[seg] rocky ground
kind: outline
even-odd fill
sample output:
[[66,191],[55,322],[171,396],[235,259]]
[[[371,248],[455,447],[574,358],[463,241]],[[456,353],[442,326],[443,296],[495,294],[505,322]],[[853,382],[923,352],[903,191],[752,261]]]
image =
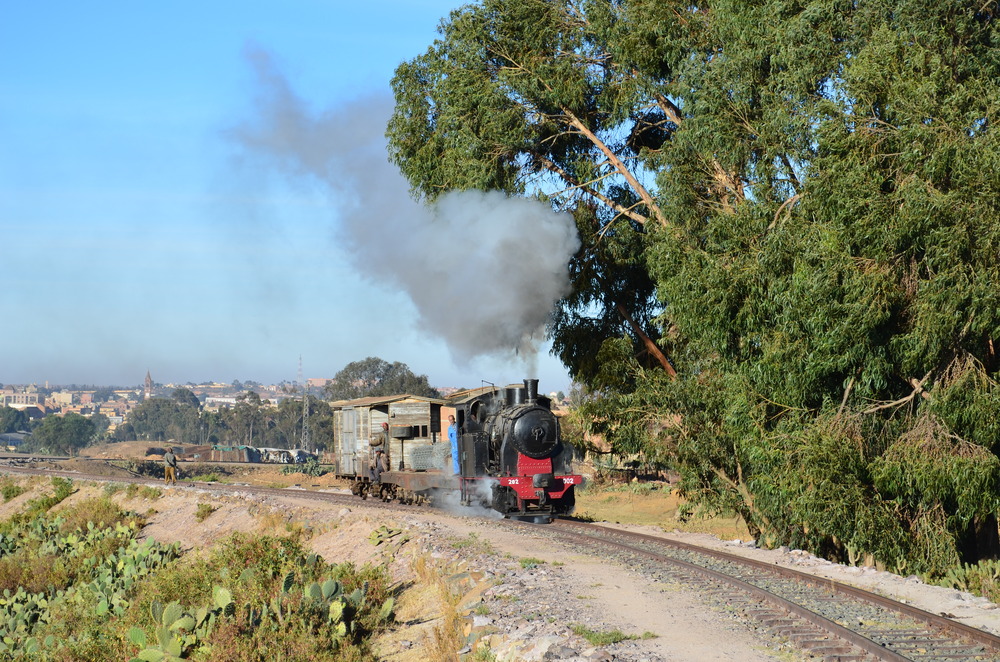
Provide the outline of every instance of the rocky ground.
[[[631,568],[556,546],[533,529],[515,535],[486,518],[464,517],[426,509],[410,509],[388,514],[373,511],[358,500],[357,506],[333,510],[306,499],[294,488],[283,497],[257,497],[245,492],[224,497],[184,484],[162,490],[162,496],[143,499],[140,495],[123,505],[150,515],[146,535],[165,541],[176,541],[195,554],[235,530],[277,532],[300,528],[313,550],[333,562],[387,562],[403,590],[397,604],[398,627],[378,640],[379,659],[400,662],[453,659],[457,650],[467,659],[616,661],[793,660],[803,657],[785,643],[758,633],[737,618],[681,585],[652,583]],[[838,566],[793,549],[761,550],[738,540],[726,541],[706,535],[665,532],[659,526],[619,527],[706,544],[901,598],[930,612],[946,613],[965,623],[1000,634],[1000,611],[990,602],[953,590],[927,586],[915,578],[899,577],[871,569]],[[617,643],[592,643],[577,632],[631,637]],[[29,493],[0,506],[0,519],[15,511]],[[195,520],[199,505],[210,502],[218,509],[202,522]],[[71,500],[101,491],[101,485],[83,487]]]

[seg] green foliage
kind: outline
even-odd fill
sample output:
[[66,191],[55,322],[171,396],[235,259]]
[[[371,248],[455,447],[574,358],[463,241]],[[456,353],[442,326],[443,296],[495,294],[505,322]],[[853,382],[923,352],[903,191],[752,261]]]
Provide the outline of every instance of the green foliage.
[[24,430],[29,430],[30,426],[30,422],[26,412],[4,405],[0,409],[0,433],[12,433]]
[[109,497],[114,496],[114,495],[127,489],[127,485],[123,483],[113,482],[104,482],[103,492],[104,496]]
[[888,497],[913,510],[931,510],[940,506],[949,518],[949,526],[956,532],[963,530],[976,518],[988,517],[1000,510],[1000,495],[997,490],[1000,477],[1000,459],[982,447],[972,444],[950,434],[947,429],[934,418],[923,419],[887,449],[873,464],[875,487]]
[[996,603],[1000,598],[1000,560],[983,560],[976,564],[964,564],[951,568],[933,582],[938,585],[986,597],[992,602]]
[[583,625],[577,624],[570,624],[570,629],[579,636],[581,636],[594,646],[604,646],[613,644],[628,640],[640,638],[634,635],[628,635],[617,629],[605,632],[601,632],[593,630]]
[[[199,400],[189,389],[179,388],[174,391],[170,398],[150,398],[131,411],[126,423],[119,427],[125,437],[164,442],[173,439],[190,443],[224,443],[293,448],[300,446],[303,408],[301,400],[285,399],[276,406],[260,397],[255,391],[248,391],[238,396],[236,405],[222,412],[201,411]],[[332,435],[332,410],[327,403],[308,397],[310,431],[321,448],[323,441]]]
[[0,493],[3,497],[5,503],[23,494],[28,489],[23,486],[14,482],[9,478],[0,479]]
[[136,513],[122,510],[116,503],[106,496],[102,496],[78,501],[71,505],[60,510],[58,517],[60,521],[60,532],[71,532],[79,530],[87,530],[89,524],[95,524],[100,528],[111,527],[120,524],[130,527],[140,527],[144,525],[144,519]]
[[222,476],[218,473],[212,471],[211,473],[197,474],[184,479],[195,482],[221,482]]
[[582,424],[616,454],[679,470],[683,494],[697,510],[739,512],[764,543],[797,545],[848,562],[869,559],[893,568],[936,573],[975,557],[997,512],[998,388],[1000,205],[1000,52],[995,40],[996,6],[968,0],[847,2],[820,0],[725,3],[482,0],[452,12],[427,52],[398,67],[393,83],[397,106],[388,129],[391,155],[418,194],[431,199],[450,189],[499,189],[514,195],[538,196],[574,213],[583,246],[569,267],[574,285],[553,320],[553,347],[589,391],[580,405]]
[[59,455],[73,455],[80,449],[92,443],[95,439],[96,429],[93,422],[78,414],[70,413],[63,416],[46,416],[39,425],[33,429],[30,440],[25,442],[25,450],[30,450],[35,452]]
[[131,410],[128,415],[127,422],[131,427],[136,439],[164,442],[171,439],[184,440],[200,439],[201,428],[198,407],[190,405],[182,396],[183,404],[175,398],[149,398]]
[[44,513],[62,501],[75,491],[72,480],[52,476],[51,481],[54,494],[41,496],[30,500],[22,511],[16,513],[7,521],[0,524],[0,532],[8,532]]
[[398,362],[390,363],[378,357],[366,357],[368,358],[350,363],[340,370],[324,388],[324,393],[330,400],[344,400],[362,397],[407,394],[430,397],[440,397],[439,393],[430,386],[426,375],[415,375],[406,364]]
[[474,651],[466,658],[472,662],[497,662],[497,656],[487,644],[480,642]]
[[204,556],[179,561],[179,548],[135,539],[141,528],[141,517],[119,509],[106,496],[77,503],[57,514],[36,511],[29,519],[22,514],[3,523],[0,545],[0,657],[7,659],[168,660],[191,659],[236,660],[309,659],[334,661],[372,659],[367,638],[392,622],[394,604],[386,569],[328,564],[315,554],[307,554],[296,540],[236,534]]
[[[269,422],[269,444],[281,448],[301,448],[303,404],[299,398],[286,398],[280,402]],[[306,395],[309,415],[309,425],[311,440],[311,447],[325,448],[326,440],[332,438],[332,411],[329,404],[312,396]]]
[[460,7],[440,26],[441,37],[423,54],[399,66],[392,83],[397,105],[387,131],[391,156],[419,195],[432,199],[450,190],[500,190],[512,195],[537,196],[573,213],[582,245],[569,264],[573,290],[561,303],[551,325],[554,349],[577,377],[595,385],[602,368],[597,356],[605,340],[626,337],[643,365],[663,365],[667,360],[650,351],[661,334],[653,320],[660,308],[644,254],[651,227],[666,223],[651,187],[665,147],[681,122],[680,110],[667,96],[670,73],[688,57],[681,46],[699,41],[697,34],[687,35],[684,26],[699,31],[701,9],[678,2],[569,2],[486,0]]
[[179,387],[174,390],[171,395],[171,399],[177,402],[179,405],[200,408],[201,404],[197,397],[190,389]]
[[214,512],[218,509],[213,504],[203,503],[198,503],[195,515],[195,521],[202,522]]
[[317,477],[325,475],[329,470],[325,468],[314,458],[309,458],[306,462],[284,467],[281,473],[286,474],[301,473],[310,476]]
[[102,621],[123,617],[129,608],[131,592],[138,582],[178,556],[176,547],[160,545],[152,541],[138,542],[135,537],[140,527],[138,516],[120,510],[107,499],[94,499],[65,510],[54,517],[42,512],[27,518],[25,512],[3,523],[4,533],[0,538],[0,588],[4,589],[0,602],[0,655],[19,655],[79,647],[82,639],[107,637],[106,633],[86,629],[62,631],[66,625],[79,619],[69,615],[82,612]]
[[[132,635],[136,645],[174,655],[179,647],[184,655],[210,650],[213,660],[265,660],[281,654],[290,659],[361,659],[365,655],[367,635],[384,628],[391,619],[394,602],[389,592],[389,578],[383,569],[366,567],[359,570],[349,564],[331,566],[316,555],[306,553],[295,539],[234,534],[206,558],[176,565],[156,577],[147,586],[142,609],[150,614],[155,631],[143,628],[144,641],[137,632]],[[201,622],[212,624],[211,633],[203,634],[197,630]],[[182,605],[205,605],[198,608],[187,608]]]
[[143,485],[138,488],[137,495],[140,498],[148,500],[155,500],[161,498],[163,495],[163,490],[158,487],[154,487],[147,485]]

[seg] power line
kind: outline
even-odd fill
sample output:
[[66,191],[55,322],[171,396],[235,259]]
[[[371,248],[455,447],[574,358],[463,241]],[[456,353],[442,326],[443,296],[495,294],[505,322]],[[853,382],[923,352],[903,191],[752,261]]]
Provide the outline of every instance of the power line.
[[311,447],[311,439],[309,419],[308,393],[305,381],[303,377],[302,359],[301,354],[299,358],[298,374],[298,378],[302,391],[303,410],[302,415],[302,424],[300,448],[307,450]]

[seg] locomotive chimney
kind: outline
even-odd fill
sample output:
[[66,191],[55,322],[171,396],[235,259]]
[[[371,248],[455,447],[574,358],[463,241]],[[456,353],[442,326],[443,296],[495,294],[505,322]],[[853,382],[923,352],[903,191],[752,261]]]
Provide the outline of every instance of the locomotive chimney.
[[532,405],[537,404],[538,392],[538,379],[525,379],[524,383],[527,393],[527,403]]

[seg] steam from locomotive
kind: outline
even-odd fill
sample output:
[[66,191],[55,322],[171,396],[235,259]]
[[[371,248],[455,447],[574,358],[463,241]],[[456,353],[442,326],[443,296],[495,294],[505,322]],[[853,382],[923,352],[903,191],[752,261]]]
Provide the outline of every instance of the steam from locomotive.
[[[513,355],[530,363],[555,303],[569,291],[568,262],[580,245],[572,217],[535,200],[511,198],[499,192],[447,192],[432,206],[421,205],[409,195],[409,185],[387,158],[384,131],[394,101],[388,93],[345,102],[321,112],[311,112],[274,65],[267,52],[256,50],[247,53],[258,79],[257,117],[232,131],[233,138],[251,153],[262,156],[291,176],[318,179],[331,194],[338,216],[337,235],[348,247],[347,258],[368,278],[405,291],[417,308],[420,327],[445,341],[453,357],[462,365],[481,355]],[[455,322],[456,310],[475,312],[461,315],[461,324]]]

